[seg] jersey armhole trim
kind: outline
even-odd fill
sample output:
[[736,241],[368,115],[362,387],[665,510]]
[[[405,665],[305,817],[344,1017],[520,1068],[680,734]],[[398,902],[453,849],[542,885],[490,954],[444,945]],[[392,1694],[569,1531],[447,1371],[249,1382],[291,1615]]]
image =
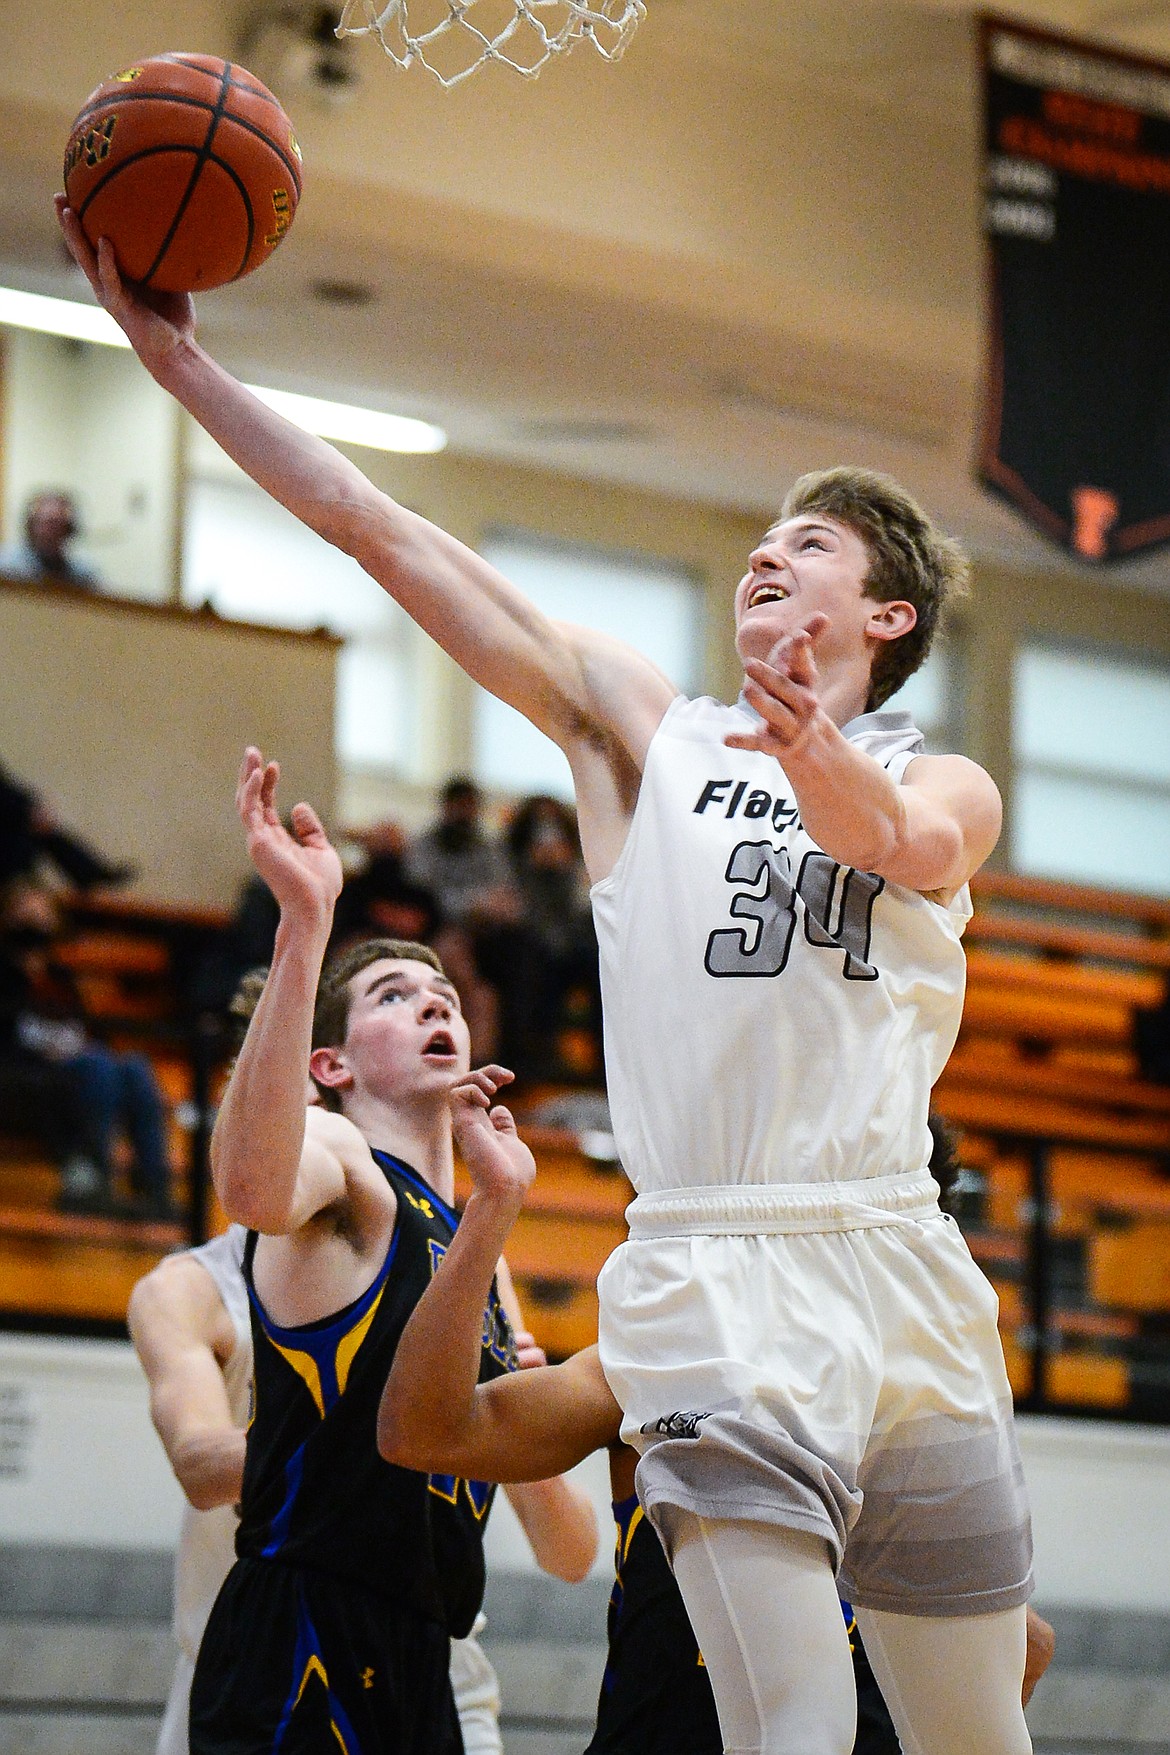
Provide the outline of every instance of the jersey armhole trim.
[[658,742],[663,735],[669,721],[684,707],[692,704],[690,698],[681,693],[675,695],[667,707],[649,744],[635,803],[623,845],[610,871],[589,888],[590,899],[610,897],[620,884],[626,868],[632,858],[631,848],[639,829],[645,790],[644,782]]

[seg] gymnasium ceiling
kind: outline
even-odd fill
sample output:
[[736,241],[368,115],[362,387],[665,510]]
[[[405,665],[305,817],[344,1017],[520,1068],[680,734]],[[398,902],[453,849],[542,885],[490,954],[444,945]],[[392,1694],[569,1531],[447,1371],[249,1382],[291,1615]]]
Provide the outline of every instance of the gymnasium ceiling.
[[[1066,563],[969,481],[982,321],[974,7],[946,0],[648,0],[648,15],[621,65],[604,66],[587,46],[531,83],[497,67],[446,93],[418,69],[401,74],[367,41],[351,45],[357,84],[348,103],[332,106],[296,84],[279,87],[305,149],[307,194],[288,242],[266,270],[202,301],[204,341],[231,368],[278,385],[362,399],[443,422],[457,447],[599,479],[632,483],[768,514],[794,470],[848,458],[894,469],[981,551],[1040,566]],[[177,47],[237,56],[256,6],[224,0],[83,0],[52,8],[0,0],[0,277],[10,285],[77,295],[48,212],[69,120],[89,88],[114,68],[149,53]],[[1009,8],[1013,16],[1170,58],[1170,6],[1097,0],[1035,0]],[[1114,573],[1157,588],[1170,569],[1156,556]],[[350,307],[320,298],[321,282],[360,286],[370,301]]]

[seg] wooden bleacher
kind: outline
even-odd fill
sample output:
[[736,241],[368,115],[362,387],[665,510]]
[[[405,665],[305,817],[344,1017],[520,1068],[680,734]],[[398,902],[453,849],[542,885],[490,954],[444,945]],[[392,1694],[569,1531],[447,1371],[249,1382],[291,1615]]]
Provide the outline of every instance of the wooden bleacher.
[[[968,992],[959,1042],[935,1090],[935,1105],[963,1134],[963,1157],[984,1183],[982,1221],[968,1227],[969,1242],[1001,1294],[1001,1328],[1013,1388],[1026,1397],[1031,1386],[1027,1261],[1037,1150],[1042,1148],[1048,1234],[1061,1284],[1052,1288],[1046,1380],[1048,1404],[1124,1411],[1133,1399],[1131,1359],[1141,1350],[1143,1320],[1170,1310],[1170,1087],[1142,1079],[1135,1047],[1135,1015],[1161,1005],[1170,973],[1170,902],[1000,874],[984,874],[974,885],[976,912],[968,928]],[[1166,1409],[1170,1413],[1170,1355],[1166,1360]]]
[[[192,1142],[188,1114],[194,1093],[189,1027],[182,1010],[185,985],[203,946],[223,930],[227,916],[223,911],[152,904],[117,895],[80,895],[67,901],[70,931],[56,951],[57,960],[69,972],[92,1022],[112,1047],[148,1053],[170,1111],[170,1157],[175,1170],[174,1195],[181,1206],[187,1202]],[[57,1210],[58,1172],[30,1141],[6,1136],[0,1123],[0,1321],[109,1326],[123,1323],[132,1284],[187,1235],[178,1225],[61,1213]]]

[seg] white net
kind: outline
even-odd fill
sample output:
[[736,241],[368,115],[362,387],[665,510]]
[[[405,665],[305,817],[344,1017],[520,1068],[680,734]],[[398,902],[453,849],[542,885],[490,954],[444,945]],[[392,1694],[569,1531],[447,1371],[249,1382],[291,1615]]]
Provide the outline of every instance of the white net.
[[375,36],[394,63],[405,69],[418,62],[446,87],[455,86],[490,61],[509,66],[526,77],[535,77],[550,60],[568,52],[580,41],[589,40],[605,60],[618,60],[646,11],[645,0],[388,0],[346,0],[337,32],[339,36]]

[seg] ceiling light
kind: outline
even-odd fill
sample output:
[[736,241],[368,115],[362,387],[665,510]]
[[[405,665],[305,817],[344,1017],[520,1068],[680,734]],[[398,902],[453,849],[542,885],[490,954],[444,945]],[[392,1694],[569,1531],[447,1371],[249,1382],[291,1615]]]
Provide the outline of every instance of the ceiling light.
[[252,392],[270,407],[303,429],[323,437],[374,449],[406,453],[433,453],[443,450],[448,442],[443,429],[423,421],[363,407],[250,385]]
[[[252,391],[265,403],[303,429],[327,438],[375,449],[404,453],[434,453],[444,449],[448,438],[441,428],[420,420],[353,405],[251,385]],[[0,323],[83,341],[127,348],[131,345],[114,319],[98,306],[0,287]]]
[[98,306],[0,287],[0,323],[89,342],[129,348],[130,343],[114,319]]

